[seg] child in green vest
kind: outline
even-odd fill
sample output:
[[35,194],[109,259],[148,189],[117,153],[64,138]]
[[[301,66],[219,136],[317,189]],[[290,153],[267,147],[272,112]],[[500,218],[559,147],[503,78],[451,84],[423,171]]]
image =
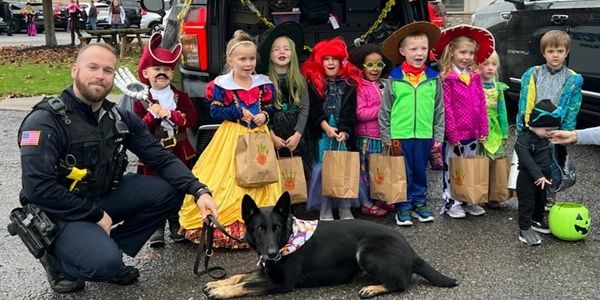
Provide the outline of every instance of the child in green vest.
[[431,222],[434,218],[430,209],[426,207],[427,199],[427,185],[426,168],[430,152],[434,141],[442,142],[444,138],[444,108],[441,87],[437,72],[426,65],[429,54],[429,50],[437,41],[440,35],[439,28],[428,22],[414,22],[399,29],[384,41],[383,48],[385,56],[394,64],[399,65],[391,71],[389,82],[385,86],[379,117],[381,136],[384,146],[391,147],[393,155],[404,155],[405,159],[407,183],[407,201],[396,204],[396,224],[402,226],[413,226],[412,217],[417,218],[421,222]]

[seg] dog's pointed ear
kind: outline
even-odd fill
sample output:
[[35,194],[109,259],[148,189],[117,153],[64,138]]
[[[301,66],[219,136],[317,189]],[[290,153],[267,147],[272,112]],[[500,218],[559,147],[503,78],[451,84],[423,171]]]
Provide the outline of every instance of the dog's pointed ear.
[[286,190],[280,197],[277,202],[273,210],[281,214],[284,218],[285,219],[287,219],[290,213],[291,207],[291,202],[290,195]]
[[242,200],[242,217],[246,225],[253,215],[259,212],[259,209],[252,197],[247,194],[245,194]]

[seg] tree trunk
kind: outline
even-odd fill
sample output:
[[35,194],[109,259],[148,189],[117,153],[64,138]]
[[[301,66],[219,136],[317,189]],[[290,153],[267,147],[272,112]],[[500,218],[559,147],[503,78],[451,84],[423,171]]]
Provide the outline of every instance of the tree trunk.
[[43,0],[43,10],[44,24],[44,28],[46,43],[46,47],[54,47],[58,45],[55,33],[54,21],[52,0]]

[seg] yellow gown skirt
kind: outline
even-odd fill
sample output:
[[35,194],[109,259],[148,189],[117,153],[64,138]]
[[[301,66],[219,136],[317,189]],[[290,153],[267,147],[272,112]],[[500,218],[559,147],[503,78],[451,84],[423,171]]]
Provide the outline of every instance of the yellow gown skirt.
[[[238,136],[242,134],[262,132],[270,134],[266,125],[251,129],[230,121],[224,121],[214,135],[211,141],[194,166],[192,172],[200,181],[208,186],[218,207],[218,222],[224,226],[230,234],[237,238],[243,237],[245,229],[241,215],[241,200],[245,194],[250,195],[256,202],[259,207],[274,206],[282,191],[281,179],[277,182],[259,187],[248,188],[237,185],[236,178],[235,155]],[[181,227],[181,233],[189,239],[198,243],[203,223],[201,213],[195,203],[193,195],[186,195],[179,214],[179,219]],[[241,245],[227,237],[215,229],[214,240],[214,247],[229,248],[247,248],[245,244]]]

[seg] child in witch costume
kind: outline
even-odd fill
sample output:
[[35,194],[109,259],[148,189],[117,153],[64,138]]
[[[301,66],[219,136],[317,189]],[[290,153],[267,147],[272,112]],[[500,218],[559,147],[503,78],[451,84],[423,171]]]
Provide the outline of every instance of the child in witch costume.
[[379,115],[379,122],[383,141],[387,147],[391,147],[393,155],[404,155],[407,181],[407,201],[395,204],[396,210],[395,220],[398,226],[413,226],[412,217],[416,218],[421,222],[430,222],[434,220],[433,214],[427,206],[427,183],[426,168],[434,141],[442,143],[444,134],[444,103],[442,97],[441,84],[436,71],[426,65],[430,47],[436,43],[440,35],[440,31],[438,27],[428,22],[414,22],[399,29],[384,41],[383,48],[384,53],[389,60],[398,65],[391,72],[389,81],[384,90],[382,106]]
[[[226,73],[217,77],[206,86],[206,100],[210,102],[210,114],[213,119],[223,121],[206,148],[200,156],[191,173],[205,181],[212,191],[212,195],[218,207],[219,214],[218,221],[232,237],[241,238],[245,235],[246,229],[241,216],[241,200],[248,193],[256,202],[259,207],[274,206],[282,191],[281,181],[253,187],[241,187],[236,180],[236,152],[238,137],[243,134],[256,133],[269,134],[269,115],[273,112],[274,86],[267,76],[254,74],[257,57],[257,48],[250,36],[242,30],[237,30],[226,46]],[[202,230],[203,222],[201,214],[192,195],[187,195],[180,211],[180,222],[186,238],[198,243]],[[248,248],[248,243],[239,243],[229,238],[219,230],[215,230],[213,238],[213,246],[223,248]]]
[[476,155],[479,144],[485,141],[488,134],[488,120],[486,100],[480,75],[477,71],[479,64],[487,60],[491,55],[494,49],[495,42],[491,33],[483,28],[467,25],[460,25],[444,29],[433,51],[439,59],[440,65],[440,77],[442,81],[445,112],[444,170],[443,177],[444,190],[443,197],[445,204],[442,208],[441,214],[446,213],[452,218],[465,218],[467,213],[474,216],[479,216],[485,214],[485,209],[479,205],[467,203],[461,199],[452,198],[449,168],[450,157],[458,157]]
[[[148,94],[151,105],[144,101],[136,101],[133,107],[134,111],[144,122],[163,147],[171,151],[187,166],[191,169],[192,165],[192,160],[195,156],[195,152],[187,137],[186,128],[194,127],[197,122],[197,118],[194,106],[186,93],[178,90],[171,84],[175,67],[181,54],[182,48],[181,44],[177,44],[173,50],[159,48],[163,38],[160,33],[154,33],[145,47],[138,66],[138,75],[140,82],[150,86]],[[168,219],[171,236],[175,241],[185,241],[184,237],[178,234],[179,226],[177,212],[175,212]],[[151,247],[164,246],[164,228],[159,228],[149,241]],[[161,170],[152,170],[139,161],[138,166],[138,173],[145,175],[154,175]]]
[[295,22],[285,22],[262,34],[261,41],[258,47],[259,59],[256,69],[258,73],[267,75],[275,87],[274,108],[270,116],[269,128],[275,149],[277,149],[280,156],[287,157],[294,155],[302,157],[305,176],[309,177],[312,160],[312,154],[308,148],[305,129],[308,118],[309,108],[309,100],[306,82],[300,71],[298,60],[298,54],[303,52],[304,36],[301,26]]

